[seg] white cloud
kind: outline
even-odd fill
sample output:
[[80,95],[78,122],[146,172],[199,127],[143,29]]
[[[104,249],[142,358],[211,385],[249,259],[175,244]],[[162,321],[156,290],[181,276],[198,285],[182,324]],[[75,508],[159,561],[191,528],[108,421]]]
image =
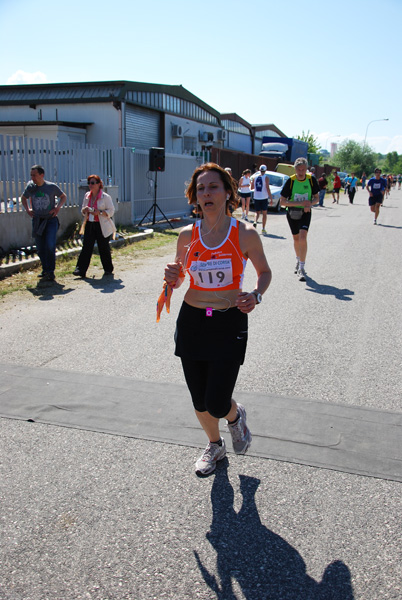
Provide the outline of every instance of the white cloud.
[[397,154],[402,154],[402,135],[396,135],[392,138],[387,138],[388,144],[386,148],[385,153],[396,151],[399,153]]
[[49,83],[47,76],[43,73],[38,71],[33,73],[29,73],[22,70],[17,70],[12,76],[7,79],[7,84],[11,85],[18,84],[26,84],[45,83]]

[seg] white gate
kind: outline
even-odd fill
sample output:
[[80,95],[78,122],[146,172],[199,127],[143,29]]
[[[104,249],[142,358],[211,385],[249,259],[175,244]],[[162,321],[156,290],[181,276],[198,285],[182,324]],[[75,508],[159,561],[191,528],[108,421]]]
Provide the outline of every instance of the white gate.
[[157,204],[168,218],[190,213],[185,196],[185,188],[195,168],[202,162],[209,160],[209,152],[198,156],[165,154],[165,170],[157,174],[149,171],[149,151],[118,147],[108,148],[77,143],[61,144],[55,141],[0,135],[0,212],[17,212],[21,210],[20,198],[29,180],[30,170],[34,164],[41,164],[45,171],[45,179],[57,183],[67,196],[66,206],[79,206],[82,199],[82,193],[79,188],[80,181],[86,179],[91,174],[98,174],[106,185],[116,186],[118,202],[131,202],[131,210],[125,211],[129,216],[129,221],[138,223],[148,211],[155,198],[155,183],[157,183]]
[[45,171],[45,178],[58,184],[67,195],[67,206],[73,206],[79,204],[79,182],[90,174],[98,173],[105,183],[111,178],[112,185],[119,175],[119,148],[109,149],[98,146],[79,144],[80,143],[61,144],[52,140],[25,138],[21,136],[10,136],[0,135],[0,198],[5,204],[5,212],[11,211],[11,202],[13,201],[19,211],[19,199],[29,180],[30,168],[35,164],[41,164]]

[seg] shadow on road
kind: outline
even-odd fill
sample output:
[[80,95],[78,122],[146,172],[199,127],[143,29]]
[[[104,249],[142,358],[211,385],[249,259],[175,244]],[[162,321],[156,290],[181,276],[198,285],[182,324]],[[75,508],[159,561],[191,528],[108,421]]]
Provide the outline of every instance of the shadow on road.
[[284,236],[275,235],[267,233],[267,234],[262,237],[274,239],[280,239],[284,240],[288,239]]
[[85,278],[84,281],[90,285],[95,289],[101,291],[101,293],[105,293],[109,294],[119,290],[124,289],[124,286],[121,279],[114,279],[113,274],[108,276],[104,276],[99,279],[91,278]]
[[72,288],[65,288],[65,286],[61,284],[56,281],[39,281],[34,288],[28,288],[29,292],[40,300],[45,301],[52,300],[56,296],[61,296],[67,294],[75,290]]
[[354,292],[346,288],[336,288],[338,287],[322,284],[320,284],[310,277],[306,275],[306,282],[309,287],[305,288],[310,292],[313,292],[318,294],[327,295],[333,295],[337,299],[345,301],[350,301],[353,299],[348,296],[353,296]]
[[234,509],[234,491],[227,474],[227,458],[217,468],[211,494],[213,514],[211,527],[206,536],[217,554],[217,577],[206,568],[197,551],[193,552],[205,582],[219,600],[238,600],[232,584],[236,580],[246,600],[261,600],[271,598],[286,600],[306,599],[311,600],[353,600],[354,596],[352,588],[349,568],[342,561],[335,561],[326,567],[321,582],[317,582],[306,573],[306,565],[299,552],[281,537],[262,524],[256,507],[255,496],[260,480],[252,477],[240,475],[240,488],[243,499],[242,506],[237,514]]

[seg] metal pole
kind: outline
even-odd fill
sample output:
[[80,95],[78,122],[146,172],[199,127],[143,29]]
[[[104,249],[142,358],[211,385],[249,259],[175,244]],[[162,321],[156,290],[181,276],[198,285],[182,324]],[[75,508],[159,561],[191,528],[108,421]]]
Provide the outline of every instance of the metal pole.
[[158,171],[155,171],[155,177],[154,194],[154,198],[153,215],[153,219],[152,224],[154,225],[156,221],[156,215],[157,197],[157,175]]
[[386,118],[382,118],[384,119],[378,119],[370,121],[367,126],[366,131],[363,147],[363,153],[366,145],[367,134],[368,130],[370,124],[374,122],[384,121],[388,121],[390,119]]

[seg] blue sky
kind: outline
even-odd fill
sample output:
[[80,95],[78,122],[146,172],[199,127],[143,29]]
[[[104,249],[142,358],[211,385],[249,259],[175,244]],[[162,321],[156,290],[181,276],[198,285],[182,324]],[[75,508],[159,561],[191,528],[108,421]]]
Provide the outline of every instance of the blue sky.
[[401,68],[402,0],[365,0],[328,2],[324,0],[262,0],[252,3],[241,0],[170,0],[96,0],[71,0],[67,3],[47,0],[0,0],[0,22],[2,26],[2,59],[0,63],[0,85],[19,83],[124,80],[181,85],[220,112],[235,112],[252,124],[273,122],[290,137],[308,131],[316,135],[323,148],[346,139],[364,140],[367,130],[367,143],[376,151],[384,153],[395,150],[402,154]]

